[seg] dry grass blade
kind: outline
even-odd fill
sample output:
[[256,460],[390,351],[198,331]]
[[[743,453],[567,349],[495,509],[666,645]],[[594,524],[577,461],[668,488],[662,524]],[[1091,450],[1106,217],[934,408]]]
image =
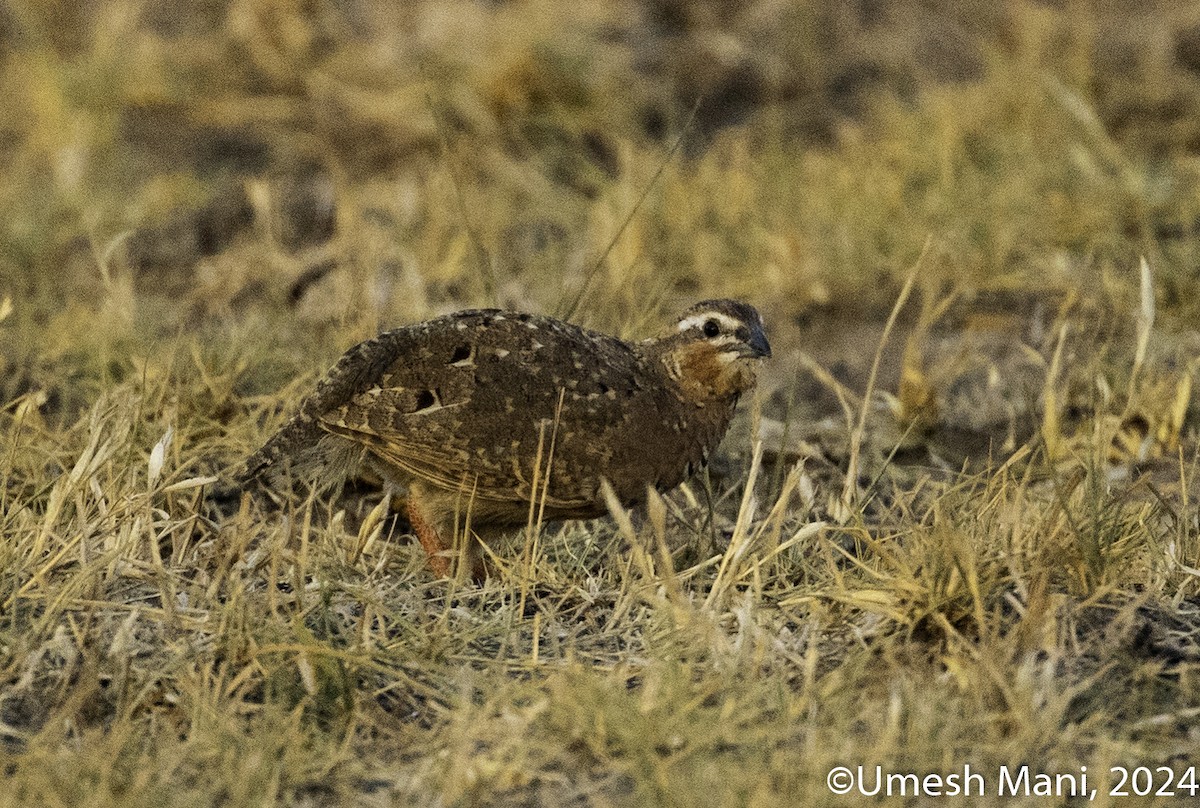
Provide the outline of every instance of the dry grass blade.
[[1041,428],[1041,437],[1046,449],[1048,462],[1054,462],[1063,457],[1066,445],[1062,432],[1060,392],[1063,348],[1067,338],[1069,325],[1064,322],[1060,328],[1052,357],[1046,371],[1043,393],[1043,414]]
[[704,610],[713,610],[716,604],[725,602],[729,595],[729,590],[738,576],[740,564],[749,552],[758,537],[760,531],[753,531],[751,526],[757,512],[757,500],[755,494],[755,485],[762,466],[763,444],[756,440],[754,447],[753,454],[734,528],[727,547],[721,558],[714,580],[704,602]]
[[560,316],[564,319],[570,320],[575,317],[593,281],[656,185],[663,173],[683,144],[690,131],[703,99],[698,96],[682,128],[638,198],[628,211],[606,246],[601,252],[585,276],[577,292]]
[[837,517],[840,522],[848,520],[853,513],[858,500],[858,475],[860,455],[882,354],[900,313],[908,299],[920,270],[931,248],[933,237],[928,237],[919,258],[902,286],[883,329],[874,357],[860,406],[857,423],[850,437],[847,472],[840,502],[841,509]]
[[493,306],[498,304],[498,294],[493,261],[476,226],[470,216],[464,190],[464,184],[460,176],[449,136],[449,126],[442,113],[434,102],[432,95],[426,92],[425,100],[428,110],[436,123],[445,162],[450,175],[460,223],[465,228],[475,253],[476,263],[483,288],[484,298]]
[[1139,296],[1140,304],[1135,314],[1136,340],[1134,361],[1130,374],[1127,401],[1131,404],[1134,400],[1137,382],[1145,361],[1154,325],[1156,310],[1153,276],[1149,265],[1143,255],[1139,264]]

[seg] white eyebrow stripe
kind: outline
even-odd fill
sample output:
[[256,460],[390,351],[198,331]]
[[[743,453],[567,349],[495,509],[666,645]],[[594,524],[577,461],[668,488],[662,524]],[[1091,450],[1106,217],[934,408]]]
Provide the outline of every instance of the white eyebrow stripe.
[[743,325],[742,321],[720,312],[712,311],[697,313],[685,318],[678,323],[678,330],[682,332],[694,328],[702,327],[707,320],[716,320],[723,326],[723,330],[728,330],[732,331]]

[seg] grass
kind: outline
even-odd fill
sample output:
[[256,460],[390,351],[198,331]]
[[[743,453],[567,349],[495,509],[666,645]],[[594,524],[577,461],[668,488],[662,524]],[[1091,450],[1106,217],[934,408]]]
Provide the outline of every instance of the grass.
[[[1187,769],[1197,761],[1200,528],[1197,524],[1195,159],[1187,104],[1197,79],[1156,36],[1183,38],[1195,19],[1165,4],[1153,22],[1120,10],[1015,4],[999,18],[922,10],[925,28],[905,28],[902,2],[880,23],[830,22],[817,4],[743,13],[599,4],[548,16],[539,4],[422,4],[416,22],[370,7],[361,19],[321,5],[207,3],[178,20],[117,0],[102,15],[10,2],[0,12],[0,572],[0,805],[856,805],[866,797],[833,797],[825,778],[839,764],[914,773],[984,772],[988,793],[969,804],[1014,806],[1076,803],[996,792],[1000,767],[1089,774],[1100,804],[1176,805],[1187,797],[1106,797],[1110,766]],[[364,482],[331,501],[298,501],[280,513],[248,500],[224,514],[207,501],[213,478],[257,446],[343,349],[383,328],[466,306],[493,304],[557,313],[630,337],[649,334],[682,304],[728,294],[761,307],[776,354],[709,471],[635,514],[517,531],[495,549],[496,573],[482,587],[431,579],[420,549]],[[932,75],[915,57],[926,34],[956,31],[973,55],[970,79]],[[849,116],[833,105],[864,47],[876,63]],[[1120,70],[1098,58],[1117,30],[1143,45]],[[727,92],[753,76],[753,112],[739,124]],[[952,798],[910,795],[887,804],[938,805]]]

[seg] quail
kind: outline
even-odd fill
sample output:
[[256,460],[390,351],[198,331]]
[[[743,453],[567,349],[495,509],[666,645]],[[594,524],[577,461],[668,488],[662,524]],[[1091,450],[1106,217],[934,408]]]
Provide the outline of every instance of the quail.
[[[243,486],[255,482],[275,489],[300,481],[324,490],[364,466],[406,497],[407,517],[437,576],[450,575],[453,538],[468,529],[477,535],[527,523],[533,502],[545,520],[592,518],[607,513],[604,480],[621,503],[630,507],[645,500],[649,488],[670,490],[703,466],[726,432],[740,396],[754,387],[758,366],[771,352],[758,311],[746,303],[726,299],[701,302],[686,310],[667,331],[651,339],[632,343],[547,316],[491,309],[462,311],[380,334],[348,350],[289,419],[235,474]],[[480,578],[479,548],[469,539],[463,562]]]

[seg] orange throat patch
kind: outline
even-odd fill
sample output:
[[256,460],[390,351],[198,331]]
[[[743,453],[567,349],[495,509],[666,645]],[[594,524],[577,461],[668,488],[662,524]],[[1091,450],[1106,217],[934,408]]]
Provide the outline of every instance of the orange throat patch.
[[735,397],[752,387],[756,382],[755,361],[724,354],[708,343],[683,344],[663,357],[669,372],[685,390],[698,399],[727,399]]

